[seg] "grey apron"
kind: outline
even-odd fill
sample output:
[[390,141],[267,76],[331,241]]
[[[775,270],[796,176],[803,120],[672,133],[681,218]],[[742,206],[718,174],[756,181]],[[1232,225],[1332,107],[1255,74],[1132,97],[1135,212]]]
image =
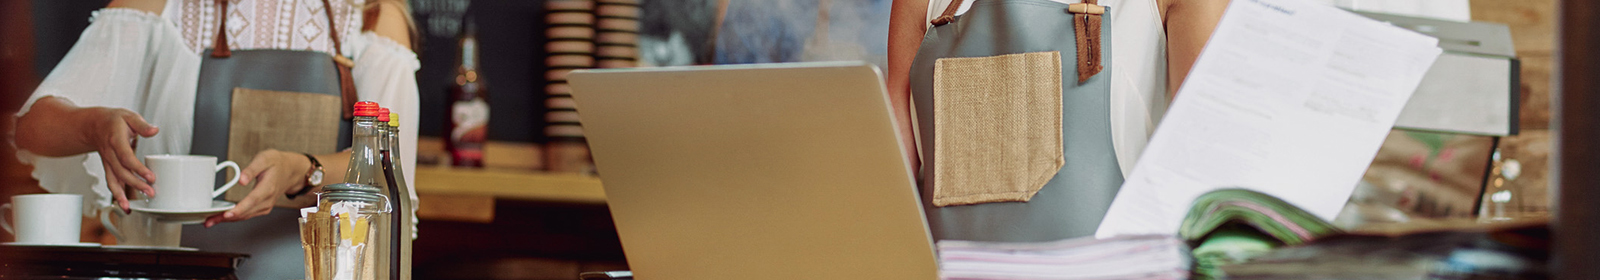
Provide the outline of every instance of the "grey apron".
[[[316,154],[331,153],[349,146],[351,137],[351,122],[339,113],[350,109],[355,95],[346,64],[343,68],[328,53],[298,50],[231,50],[225,32],[217,32],[214,48],[203,53],[195,106],[195,122],[191,154],[212,156],[246,165],[254,154],[265,148]],[[279,207],[264,216],[238,222],[220,224],[208,229],[198,224],[184,225],[180,245],[206,251],[243,253],[251,255],[236,270],[241,279],[304,279],[304,254],[299,240],[298,215],[296,209]],[[226,196],[231,201],[237,201],[252,189],[241,185],[230,190]],[[218,14],[227,15],[229,1],[218,1]],[[340,41],[337,32],[327,32],[337,51]],[[334,22],[329,2],[323,1],[324,9],[330,23]],[[226,21],[219,21],[218,31],[227,30]],[[281,197],[277,205],[294,204]],[[315,196],[301,196],[301,203]]]
[[[1080,18],[1065,4],[1044,0],[986,0],[975,2],[967,13],[953,18],[943,17],[943,24],[928,29],[912,65],[910,81],[923,165],[919,172],[919,189],[934,240],[1010,241],[1014,242],[1047,241],[1093,235],[1123,181],[1112,143],[1109,117],[1110,23],[1096,18],[1101,34],[1091,42],[1099,44],[1099,53],[1082,57],[1098,60],[1102,68],[1080,82],[1078,36],[1082,27],[1075,28],[1075,20]],[[1047,181],[1022,201],[1017,200],[939,206],[935,204],[936,170],[941,154],[935,152],[940,128],[936,113],[936,65],[945,58],[974,58],[1059,51],[1060,69],[1060,168],[1039,178]],[[970,141],[976,144],[1000,146],[1005,143],[986,143],[1005,140],[954,138],[945,141]],[[1048,151],[1053,158],[1054,147],[1037,151]],[[941,111],[951,114],[950,106]]]

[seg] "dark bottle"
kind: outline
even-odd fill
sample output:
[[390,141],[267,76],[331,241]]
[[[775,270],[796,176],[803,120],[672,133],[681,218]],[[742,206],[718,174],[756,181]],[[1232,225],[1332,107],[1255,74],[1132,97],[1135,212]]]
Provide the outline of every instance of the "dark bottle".
[[449,124],[447,147],[451,155],[452,166],[483,167],[483,148],[487,138],[487,126],[489,119],[489,106],[487,102],[487,85],[478,70],[478,42],[475,36],[475,25],[468,19],[462,36],[459,42],[457,75],[450,89],[452,104],[449,109]]
[[415,202],[412,198],[412,193],[405,178],[403,157],[399,139],[399,115],[383,108],[379,121],[385,124],[387,129],[381,130],[384,134],[381,140],[382,144],[381,152],[384,172],[390,187],[386,193],[391,199],[396,210],[391,215],[391,228],[394,234],[391,243],[396,249],[391,252],[392,262],[391,273],[399,277],[394,279],[411,280],[411,265],[412,247],[416,229]]
[[396,181],[402,181],[397,172],[398,163],[394,157],[398,153],[392,140],[393,134],[389,125],[392,121],[392,115],[389,109],[380,107],[378,114],[377,124],[380,164],[387,187],[383,192],[389,199],[393,211],[389,216],[390,220],[388,224],[390,236],[385,240],[389,242],[388,253],[390,262],[389,269],[389,279],[402,279],[402,255],[404,246],[409,244],[409,235],[405,235],[402,229],[405,224],[402,220],[408,220],[409,209],[402,200],[410,201],[405,197],[401,196],[402,185]]

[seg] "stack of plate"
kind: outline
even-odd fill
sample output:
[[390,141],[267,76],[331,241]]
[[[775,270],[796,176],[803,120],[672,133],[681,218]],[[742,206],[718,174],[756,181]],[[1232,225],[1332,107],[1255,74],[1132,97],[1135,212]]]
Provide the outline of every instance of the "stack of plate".
[[567,75],[575,69],[595,68],[596,64],[595,55],[597,34],[596,29],[595,2],[591,0],[553,0],[546,2],[548,30],[547,35],[547,78],[546,120],[545,135],[551,139],[546,147],[544,164],[545,170],[557,172],[586,173],[592,170],[584,135],[567,80]]
[[555,0],[546,2],[548,30],[547,35],[547,70],[546,103],[547,109],[545,134],[555,141],[583,140],[583,135],[571,94],[571,89],[567,83],[566,77],[573,70],[595,67],[595,2],[588,0]]
[[597,0],[598,4],[595,10],[597,32],[596,43],[597,48],[595,57],[598,68],[627,68],[636,67],[639,55],[638,50],[638,37],[640,29],[640,0]]

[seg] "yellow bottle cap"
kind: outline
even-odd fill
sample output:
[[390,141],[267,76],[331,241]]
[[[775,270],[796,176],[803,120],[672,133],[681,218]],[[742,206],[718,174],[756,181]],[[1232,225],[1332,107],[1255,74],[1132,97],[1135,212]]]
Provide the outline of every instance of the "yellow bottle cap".
[[399,118],[398,113],[392,113],[391,111],[388,125],[391,127],[398,127],[399,122]]

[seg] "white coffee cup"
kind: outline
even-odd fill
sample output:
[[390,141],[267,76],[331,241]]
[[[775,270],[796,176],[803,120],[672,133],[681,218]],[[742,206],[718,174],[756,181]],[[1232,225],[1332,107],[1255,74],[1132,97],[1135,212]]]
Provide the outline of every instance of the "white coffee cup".
[[[154,186],[156,193],[149,201],[150,208],[164,210],[197,210],[211,208],[213,199],[223,194],[238,182],[239,166],[230,160],[217,164],[217,157],[192,155],[151,155],[145,157],[146,165],[156,176]],[[235,175],[219,188],[214,188],[216,172],[232,167]]]
[[117,206],[108,206],[100,209],[100,220],[102,224],[118,241],[118,245],[165,247],[178,247],[180,243],[182,227],[179,223],[160,222],[152,214],[136,211],[126,214]]
[[[12,196],[12,202],[0,206],[0,227],[15,235],[17,244],[48,244],[59,245],[79,243],[82,215],[82,196],[75,194],[31,194]],[[8,209],[12,210],[14,218],[10,220],[4,219],[3,212]]]

